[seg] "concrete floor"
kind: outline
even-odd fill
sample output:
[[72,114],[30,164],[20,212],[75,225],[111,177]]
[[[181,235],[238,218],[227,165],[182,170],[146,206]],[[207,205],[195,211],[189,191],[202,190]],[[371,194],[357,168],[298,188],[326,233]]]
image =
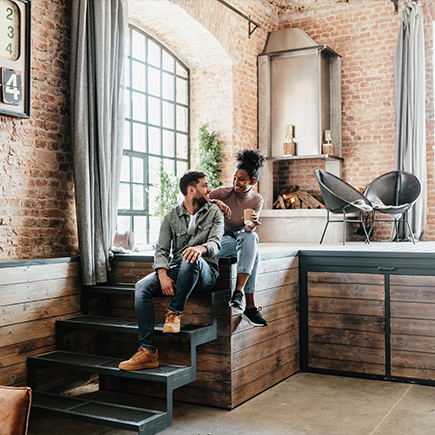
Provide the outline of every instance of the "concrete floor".
[[[435,387],[418,385],[304,373],[298,373],[231,411],[178,402],[174,403],[174,425],[160,433],[163,435],[340,435],[433,435],[435,430]],[[129,435],[135,432],[126,431],[39,415],[31,415],[28,435]],[[146,406],[143,398],[129,396],[129,405]],[[88,394],[95,400],[102,400],[100,392],[93,392],[91,385]]]

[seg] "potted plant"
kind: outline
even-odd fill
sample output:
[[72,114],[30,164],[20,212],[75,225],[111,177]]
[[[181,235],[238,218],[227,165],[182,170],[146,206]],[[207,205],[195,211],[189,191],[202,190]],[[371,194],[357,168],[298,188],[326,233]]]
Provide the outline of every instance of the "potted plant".
[[167,212],[178,204],[177,196],[179,192],[178,181],[175,176],[171,176],[161,167],[159,175],[159,193],[156,199],[157,206],[154,212],[154,216],[158,216],[162,222],[164,216]]
[[199,154],[200,160],[197,169],[206,173],[208,176],[209,187],[213,189],[221,185],[220,179],[222,174],[221,163],[223,159],[222,145],[218,138],[220,134],[214,131],[210,133],[208,129],[209,123],[202,124],[199,129]]

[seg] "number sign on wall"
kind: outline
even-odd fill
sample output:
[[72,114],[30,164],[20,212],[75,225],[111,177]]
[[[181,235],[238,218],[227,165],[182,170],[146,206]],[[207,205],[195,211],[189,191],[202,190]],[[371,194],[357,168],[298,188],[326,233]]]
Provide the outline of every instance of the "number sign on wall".
[[30,29],[30,0],[0,0],[0,115],[7,115],[23,117],[30,117]]

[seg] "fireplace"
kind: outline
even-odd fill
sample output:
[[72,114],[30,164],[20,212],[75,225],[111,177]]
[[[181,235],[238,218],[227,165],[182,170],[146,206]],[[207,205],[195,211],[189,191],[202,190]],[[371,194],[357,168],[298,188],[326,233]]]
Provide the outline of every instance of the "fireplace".
[[[257,229],[261,242],[312,243],[319,243],[326,221],[326,210],[321,208],[305,208],[275,209],[274,204],[282,185],[296,185],[320,201],[321,195],[314,176],[315,169],[321,168],[341,177],[342,168],[341,123],[341,57],[326,45],[319,45],[300,29],[292,28],[269,33],[264,51],[258,58],[259,108],[258,113],[259,135],[259,148],[266,157],[266,163],[259,182],[259,191],[265,200],[261,217],[262,225]],[[325,242],[336,243],[342,242],[342,224],[332,224],[326,233]],[[328,154],[332,149],[334,154]]]

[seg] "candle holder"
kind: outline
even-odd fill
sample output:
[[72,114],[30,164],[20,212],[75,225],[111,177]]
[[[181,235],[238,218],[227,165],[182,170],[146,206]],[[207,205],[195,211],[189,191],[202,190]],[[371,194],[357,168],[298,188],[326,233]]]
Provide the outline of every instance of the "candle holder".
[[283,144],[283,155],[287,155],[291,156],[296,155],[296,144],[293,140],[294,134],[294,128],[295,126],[291,124],[287,124],[286,127],[286,132],[285,141]]
[[322,154],[330,155],[334,155],[335,151],[335,147],[332,143],[332,137],[331,130],[324,130],[324,137],[325,143],[323,143],[322,148]]

